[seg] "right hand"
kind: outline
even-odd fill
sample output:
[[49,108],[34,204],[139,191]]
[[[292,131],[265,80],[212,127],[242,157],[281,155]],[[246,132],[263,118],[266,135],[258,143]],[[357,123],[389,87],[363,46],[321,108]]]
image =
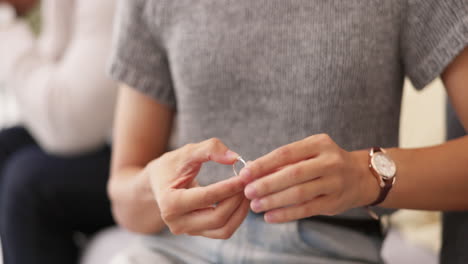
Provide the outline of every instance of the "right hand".
[[239,155],[231,151],[218,139],[211,139],[195,144],[190,144],[161,156],[149,164],[149,172],[152,189],[159,207],[162,218],[173,234],[184,234],[195,235],[218,239],[229,239],[244,220],[249,210],[249,202],[243,194],[244,184],[240,177],[234,177],[203,187],[199,186],[195,179],[204,162],[212,161],[223,164],[234,164]]

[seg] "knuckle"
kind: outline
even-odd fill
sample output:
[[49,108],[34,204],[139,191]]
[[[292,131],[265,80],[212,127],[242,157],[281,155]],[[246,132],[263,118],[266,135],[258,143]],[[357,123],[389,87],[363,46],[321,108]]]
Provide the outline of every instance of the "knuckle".
[[288,180],[295,182],[300,179],[302,174],[303,170],[300,166],[294,166],[290,168],[288,175]]
[[212,139],[211,137],[208,141],[208,145],[211,147],[216,147],[222,145],[222,141],[218,138],[214,137]]
[[164,198],[161,198],[159,203],[158,205],[160,210],[161,218],[166,222],[167,222],[171,221],[177,217],[177,209],[176,204],[173,199],[169,199],[162,197]]
[[231,238],[234,232],[231,230],[227,228],[222,228],[224,229],[221,229],[219,233],[219,237],[217,238],[221,239],[226,240]]
[[307,217],[319,214],[321,214],[319,206],[319,203],[315,202],[307,202],[303,208],[304,210],[302,215],[304,216],[302,217]]
[[324,200],[324,204],[326,204],[322,213],[323,215],[332,216],[339,214],[341,212],[339,204],[341,204],[336,200],[338,199],[337,196],[333,195],[328,197]]
[[304,200],[307,194],[307,190],[303,186],[299,186],[296,190],[293,195],[294,196],[294,200],[299,201],[300,201]]
[[324,133],[323,133],[315,136],[315,138],[319,144],[325,146],[329,145],[333,143],[333,141],[329,135]]
[[224,215],[219,213],[217,214],[216,214],[210,219],[209,223],[210,229],[217,229],[222,227],[226,224],[227,220],[227,217]]
[[166,152],[159,157],[160,158],[155,159],[154,166],[164,166],[165,163],[169,162],[169,163],[173,162],[176,156],[175,153],[175,151],[169,151],[171,152]]
[[309,216],[312,215],[313,209],[313,207],[309,206],[302,206],[301,208],[300,206],[298,213],[300,215],[295,216],[295,219],[304,218]]
[[275,150],[275,156],[276,156],[281,159],[285,159],[286,160],[291,157],[292,153],[292,151],[291,146],[287,145],[287,146],[282,147]]
[[[175,156],[183,160],[187,159],[191,159],[197,147],[196,144],[192,143],[188,143],[181,148],[171,152],[175,153],[172,155]],[[171,153],[170,151],[169,153]],[[177,152],[177,156],[176,154]]]
[[324,161],[324,166],[325,168],[330,169],[337,168],[341,166],[343,162],[343,158],[340,154],[336,153],[332,153],[332,154],[327,155],[325,160]]
[[248,163],[248,167],[251,173],[252,174],[254,175],[259,172],[263,172],[263,168],[264,168],[263,164],[259,161],[254,161],[256,162],[253,162],[249,164]]
[[171,225],[173,226],[169,226],[169,228],[172,234],[176,235],[180,235],[185,233],[185,231],[183,227],[178,225]]
[[323,213],[324,215],[329,216],[334,216],[338,214],[339,212],[338,208],[333,206],[330,209]]
[[343,158],[341,154],[339,153],[334,153],[330,155],[330,159],[334,164],[339,165],[343,163]]
[[335,167],[335,163],[331,158],[327,158],[323,160],[322,163],[323,168],[327,170],[331,169]]
[[332,216],[337,215],[331,211],[326,211],[328,212],[324,212],[323,215],[328,216]]
[[[218,197],[220,198],[224,198],[224,200],[227,196],[231,196],[237,194],[242,191],[243,191],[244,187],[244,183],[243,185],[242,181],[233,181],[235,182],[230,182],[222,187],[218,189],[219,194]],[[219,196],[222,195],[222,197]]]
[[262,194],[266,194],[270,193],[271,190],[270,185],[267,181],[258,181],[256,184],[255,189],[256,187],[257,192]]
[[306,144],[307,145],[309,145],[316,144],[318,135],[313,135],[311,136],[310,136],[302,140],[302,142]]
[[208,189],[203,193],[201,198],[203,203],[210,203],[214,201],[212,200],[214,200],[216,196],[215,192],[211,189]]
[[193,150],[195,148],[195,144],[193,143],[187,143],[189,144],[185,144],[183,147],[183,149],[189,150]]
[[167,208],[160,206],[161,217],[164,221],[165,222],[169,222],[175,219],[176,215],[175,211],[168,208]]

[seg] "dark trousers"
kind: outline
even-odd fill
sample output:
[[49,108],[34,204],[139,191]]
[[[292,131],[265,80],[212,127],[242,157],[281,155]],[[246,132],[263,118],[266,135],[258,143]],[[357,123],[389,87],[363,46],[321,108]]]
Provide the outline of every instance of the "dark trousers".
[[114,224],[111,214],[110,205],[106,192],[106,185],[109,173],[110,153],[109,147],[105,147],[92,153],[68,158],[51,155],[42,151],[25,129],[18,127],[0,131],[0,236],[2,243],[5,264],[56,264],[69,264],[78,263],[79,253],[79,244],[77,240],[77,234],[90,235],[107,226]]
[[[440,264],[464,264],[468,263],[468,211],[466,212],[445,212],[443,215],[443,230],[442,247],[440,257]],[[460,137],[465,135],[465,131],[458,119],[452,108],[448,104],[447,111],[447,138],[452,139]]]

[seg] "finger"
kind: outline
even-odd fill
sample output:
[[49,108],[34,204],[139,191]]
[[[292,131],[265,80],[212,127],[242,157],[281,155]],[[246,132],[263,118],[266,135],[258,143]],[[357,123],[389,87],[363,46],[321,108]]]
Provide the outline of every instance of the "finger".
[[198,163],[200,164],[205,162],[212,161],[223,164],[232,164],[236,162],[239,155],[231,150],[220,140],[216,138],[212,138],[189,146],[190,150],[187,158],[192,162]]
[[201,186],[198,182],[197,180],[194,180],[190,183],[189,188],[201,187],[199,186]]
[[271,172],[278,168],[304,160],[312,158],[319,154],[322,147],[333,142],[327,135],[320,134],[322,135],[315,135],[307,138],[281,147],[254,161],[243,169],[241,170],[240,175],[245,182],[250,182]]
[[166,191],[162,194],[157,196],[162,216],[166,221],[170,221],[192,211],[209,207],[230,197],[243,192],[244,184],[240,179],[240,177],[231,177],[231,178],[206,186],[187,189],[171,189]]
[[321,165],[321,161],[317,159],[308,160],[302,161],[284,168],[248,184],[244,191],[246,197],[252,200],[252,199],[259,198],[272,193],[275,193],[288,188],[317,178],[321,176],[323,172],[323,169]]
[[269,223],[282,223],[296,220],[317,215],[325,214],[331,206],[330,203],[330,197],[325,195],[326,196],[320,196],[310,201],[304,202],[304,203],[288,207],[277,209],[272,210],[265,213],[264,216],[265,221]]
[[193,232],[197,232],[205,230],[221,228],[227,223],[229,219],[245,198],[242,193],[241,193],[228,198],[221,202],[216,206],[214,206],[194,211],[183,216],[179,218],[174,222],[170,223],[169,227],[174,234],[179,234]]
[[328,194],[333,190],[333,186],[324,178],[319,178],[314,180],[298,185],[293,186],[280,192],[271,194],[267,196],[257,199],[253,200],[250,204],[251,209],[257,213],[279,208],[285,207],[306,202],[314,199],[318,197],[323,195]]
[[226,225],[221,228],[216,229],[212,230],[207,230],[199,232],[194,233],[190,233],[190,235],[202,236],[214,239],[229,239],[235,232],[242,223],[246,217],[249,211],[249,200],[243,198],[243,200],[239,207],[237,208],[232,216],[226,224]]

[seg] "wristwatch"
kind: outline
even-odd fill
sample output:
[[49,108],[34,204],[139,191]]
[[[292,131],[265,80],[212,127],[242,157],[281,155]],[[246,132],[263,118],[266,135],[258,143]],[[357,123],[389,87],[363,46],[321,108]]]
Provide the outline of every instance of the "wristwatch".
[[379,183],[380,191],[378,198],[372,203],[368,206],[374,206],[384,201],[394,184],[396,180],[396,164],[386,152],[385,150],[379,147],[372,147],[369,152],[369,167],[374,176],[376,177]]

